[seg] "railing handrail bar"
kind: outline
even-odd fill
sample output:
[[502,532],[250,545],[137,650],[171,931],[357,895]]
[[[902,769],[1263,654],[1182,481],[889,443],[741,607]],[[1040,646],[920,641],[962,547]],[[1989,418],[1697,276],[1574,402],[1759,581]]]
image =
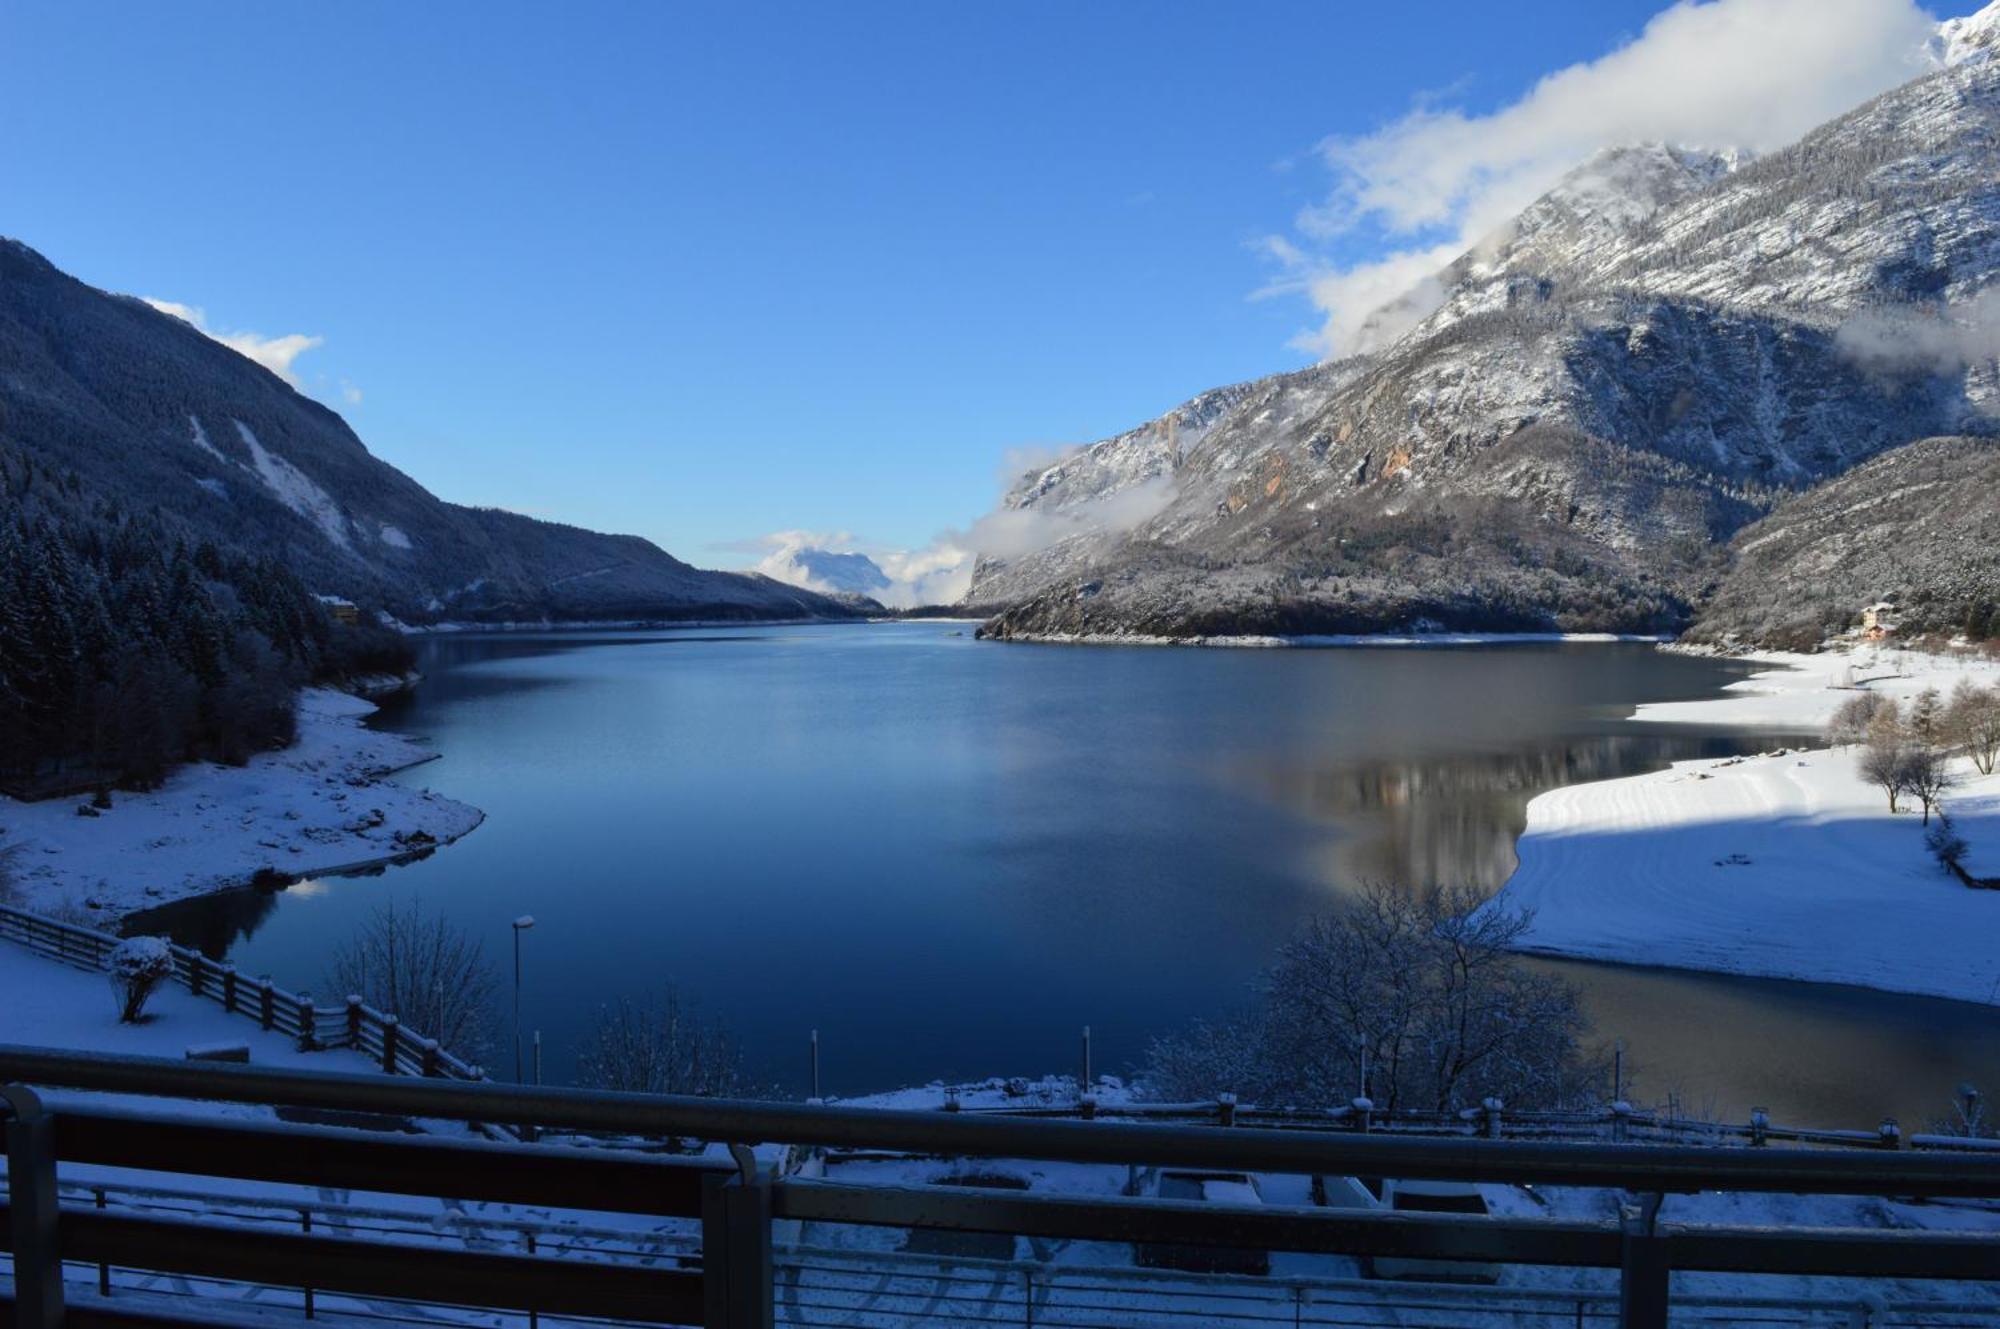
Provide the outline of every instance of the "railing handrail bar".
[[1008,1120],[959,1114],[669,1096],[190,1063],[165,1059],[0,1045],[0,1082],[197,1099],[266,1103],[739,1143],[877,1147],[954,1155],[1198,1167],[1300,1174],[1325,1173],[1615,1187],[1650,1192],[1687,1192],[1705,1189],[1806,1193],[2000,1196],[2000,1157],[1789,1149],[1324,1135],[1246,1127],[1167,1126],[1103,1121]]

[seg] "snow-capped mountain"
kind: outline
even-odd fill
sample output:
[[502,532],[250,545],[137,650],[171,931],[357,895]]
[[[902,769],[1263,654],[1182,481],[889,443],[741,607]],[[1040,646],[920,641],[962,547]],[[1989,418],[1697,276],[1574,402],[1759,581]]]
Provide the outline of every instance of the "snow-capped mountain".
[[780,581],[825,593],[861,596],[875,596],[891,588],[892,580],[868,555],[857,552],[837,552],[809,546],[783,548],[759,564],[759,571]]
[[[1370,354],[1219,391],[1017,484],[1005,506],[1028,510],[1102,501],[1121,484],[1164,487],[1157,510],[1122,534],[1070,539],[1024,558],[983,560],[969,602],[1011,601],[992,634],[1355,631],[1430,622],[1452,627],[1678,630],[1721,574],[1730,536],[1783,498],[1884,451],[1934,434],[1993,435],[1997,377],[1992,355],[1883,356],[1857,329],[1887,312],[1920,322],[1939,306],[1963,312],[2000,274],[2000,62],[1980,55],[2000,25],[2000,3],[1939,33],[1940,71],[1884,95],[1765,158],[1648,144],[1599,154],[1387,315],[1410,331]],[[1195,411],[1199,436],[1168,422]]]
[[339,416],[244,356],[141,300],[105,293],[68,276],[22,243],[0,239],[0,449],[18,449],[78,479],[78,503],[124,505],[157,513],[186,536],[280,559],[316,590],[387,610],[402,621],[844,617],[853,611],[843,603],[757,575],[699,571],[638,537],[601,534],[510,513],[445,503],[370,453]]

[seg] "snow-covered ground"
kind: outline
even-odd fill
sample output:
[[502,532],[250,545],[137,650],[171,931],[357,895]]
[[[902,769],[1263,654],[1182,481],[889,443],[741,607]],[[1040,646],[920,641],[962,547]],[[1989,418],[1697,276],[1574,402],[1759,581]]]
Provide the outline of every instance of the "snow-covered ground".
[[346,1049],[301,1053],[291,1037],[261,1029],[254,1019],[225,1011],[218,1002],[193,996],[184,986],[165,984],[150,999],[142,1022],[122,1024],[107,976],[67,965],[7,942],[0,942],[0,1043],[117,1054],[180,1057],[191,1047],[222,1043],[247,1045],[252,1064],[269,1069],[307,1069],[361,1073],[376,1069],[370,1057]]
[[367,729],[360,721],[376,708],[365,700],[328,689],[308,689],[299,696],[298,741],[285,751],[257,756],[242,768],[200,764],[183,768],[156,792],[114,794],[112,808],[95,817],[80,813],[88,798],[62,798],[27,804],[0,796],[0,851],[9,855],[12,881],[19,905],[46,913],[84,912],[96,926],[108,926],[122,914],[170,900],[246,884],[263,868],[291,876],[334,872],[399,859],[454,840],[474,829],[484,817],[480,810],[380,776],[433,758],[436,754],[404,737]]
[[[1666,771],[1551,791],[1530,803],[1516,872],[1497,899],[1498,905],[1534,911],[1524,947],[1541,952],[1622,962],[1826,982],[2000,1004],[2000,891],[1971,890],[1944,872],[1927,852],[1920,818],[1913,810],[1890,816],[1883,792],[1858,776],[1855,752],[1814,746],[1743,758],[1681,762]],[[1757,657],[1774,668],[1732,685],[1721,699],[1642,706],[1638,719],[1805,730],[1821,727],[1856,686],[1904,700],[1931,686],[1948,695],[1961,676],[1985,686],[2000,683],[2000,662],[1863,650],[1852,654]],[[1982,777],[1961,757],[1953,764],[1962,781],[1943,804],[1972,849],[1965,866],[1976,876],[2000,876],[2000,776]]]

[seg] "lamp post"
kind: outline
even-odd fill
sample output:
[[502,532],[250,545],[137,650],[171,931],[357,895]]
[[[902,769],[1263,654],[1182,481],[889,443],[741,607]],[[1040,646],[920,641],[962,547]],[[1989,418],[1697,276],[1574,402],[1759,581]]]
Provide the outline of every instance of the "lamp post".
[[530,915],[522,915],[514,920],[512,924],[514,946],[514,1033],[516,1082],[522,1082],[524,1073],[522,1051],[520,1008],[521,986],[521,934],[535,925],[535,919]]

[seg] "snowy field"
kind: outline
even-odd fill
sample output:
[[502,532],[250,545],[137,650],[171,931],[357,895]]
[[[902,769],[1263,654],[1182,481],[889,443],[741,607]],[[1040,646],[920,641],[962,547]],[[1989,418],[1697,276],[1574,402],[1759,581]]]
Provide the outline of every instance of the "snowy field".
[[0,796],[0,851],[8,854],[19,905],[42,912],[83,916],[95,926],[108,927],[125,912],[247,883],[263,868],[290,876],[321,874],[392,861],[459,838],[477,826],[484,816],[475,808],[380,777],[437,755],[404,737],[368,730],[360,721],[376,708],[367,701],[329,689],[309,689],[300,694],[297,743],[285,751],[257,756],[242,768],[198,763],[184,768],[151,794],[114,793],[112,808],[95,817],[79,813],[88,798],[62,798],[27,804]]
[[[1910,811],[1891,817],[1883,791],[1859,778],[1855,751],[1810,747],[1739,759],[1682,762],[1663,772],[1554,790],[1530,803],[1516,871],[1497,901],[1534,912],[1526,949],[1593,959],[1855,985],[2000,1005],[2000,891],[1970,890],[1945,873],[1925,850],[1921,817]],[[1759,656],[1773,668],[1732,685],[1719,700],[1642,705],[1636,717],[1648,721],[1813,730],[1859,687],[1904,701],[1930,686],[1947,695],[1962,676],[1987,687],[2000,682],[2000,662],[1865,649],[1851,654]],[[1980,777],[1965,758],[1956,758],[1960,783],[1943,804],[1972,848],[1966,867],[1976,876],[2000,876],[2000,776]]]

